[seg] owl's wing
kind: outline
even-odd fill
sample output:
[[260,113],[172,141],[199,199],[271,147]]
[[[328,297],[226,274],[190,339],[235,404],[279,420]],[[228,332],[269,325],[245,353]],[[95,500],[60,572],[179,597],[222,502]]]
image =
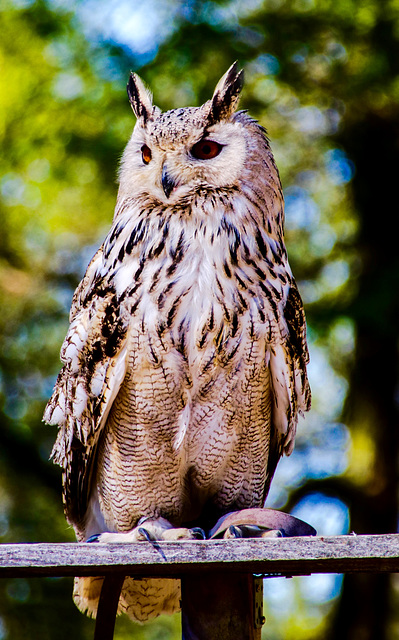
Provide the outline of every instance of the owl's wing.
[[294,281],[292,282],[283,311],[284,329],[281,334],[281,340],[272,346],[270,354],[270,366],[273,394],[273,414],[272,421],[279,444],[279,456],[284,451],[288,456],[293,450],[298,417],[310,408],[311,396],[306,370],[306,365],[309,361],[309,357],[306,340],[306,322],[301,298]]
[[70,316],[70,327],[61,349],[61,359],[64,364],[44,414],[44,421],[51,425],[59,425],[58,436],[51,456],[63,469],[64,500],[66,513],[70,522],[76,523],[82,520],[86,511],[94,455],[100,433],[126,373],[126,341],[128,318],[123,303],[110,282],[101,277],[102,248],[93,258],[82,281],[74,294]]

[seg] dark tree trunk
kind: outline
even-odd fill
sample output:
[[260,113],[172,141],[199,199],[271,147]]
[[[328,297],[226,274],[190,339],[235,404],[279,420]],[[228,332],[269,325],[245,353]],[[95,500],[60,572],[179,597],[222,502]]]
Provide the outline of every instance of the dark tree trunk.
[[[384,113],[380,115],[370,114],[359,124],[347,131],[340,140],[357,168],[353,184],[354,203],[360,217],[360,229],[358,244],[361,260],[358,295],[346,313],[355,320],[357,335],[355,362],[346,410],[348,423],[352,429],[366,430],[375,444],[374,463],[363,486],[364,496],[363,502],[355,501],[350,505],[351,529],[357,533],[389,533],[397,531],[398,506],[398,434],[399,428],[398,409],[395,399],[398,377],[399,299],[399,223],[398,200],[399,172],[399,113]],[[390,614],[390,575],[347,575],[344,580],[343,590],[330,638],[342,640],[387,640]]]

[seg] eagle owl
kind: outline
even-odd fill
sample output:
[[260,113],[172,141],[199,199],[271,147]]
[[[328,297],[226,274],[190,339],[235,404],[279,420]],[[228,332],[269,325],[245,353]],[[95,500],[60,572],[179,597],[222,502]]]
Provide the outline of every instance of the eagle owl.
[[[45,412],[45,422],[60,427],[52,456],[63,469],[63,492],[66,515],[80,541],[95,537],[99,542],[195,537],[199,528],[208,532],[221,515],[239,509],[263,506],[279,458],[293,450],[298,415],[310,407],[310,393],[306,371],[308,356],[302,303],[288,263],[283,236],[283,196],[278,172],[264,129],[244,111],[235,112],[244,79],[235,62],[218,83],[211,99],[200,107],[175,109],[162,113],[138,76],[131,73],[127,92],[137,121],[121,161],[119,190],[112,227],[73,296],[69,330],[60,353],[64,364]],[[133,619],[142,621],[179,608],[179,583],[175,580],[134,580],[126,578],[118,607]],[[102,578],[77,578],[73,596],[80,609],[95,617]]]

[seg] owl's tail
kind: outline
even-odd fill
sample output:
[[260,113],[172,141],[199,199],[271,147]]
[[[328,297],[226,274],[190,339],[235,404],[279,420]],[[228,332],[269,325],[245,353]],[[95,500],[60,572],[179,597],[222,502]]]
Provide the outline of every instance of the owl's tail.
[[[147,579],[137,580],[127,577],[124,582],[118,608],[118,615],[124,613],[135,622],[145,622],[162,614],[172,614],[180,610],[181,589],[179,580],[167,579]],[[75,578],[73,596],[74,601],[78,609],[90,617],[95,618],[97,613],[97,608],[103,582],[103,577],[86,577],[84,578]]]

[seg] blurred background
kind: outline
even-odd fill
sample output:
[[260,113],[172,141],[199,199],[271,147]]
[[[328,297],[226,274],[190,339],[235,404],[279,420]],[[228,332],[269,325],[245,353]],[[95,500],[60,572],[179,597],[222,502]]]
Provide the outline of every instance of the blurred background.
[[[43,424],[40,419],[60,366],[59,350],[68,325],[68,313],[73,291],[110,226],[116,195],[116,166],[135,122],[124,90],[130,70],[136,70],[153,90],[155,102],[164,109],[201,103],[209,98],[218,79],[236,58],[245,69],[246,81],[241,104],[267,128],[283,182],[286,204],[286,244],[307,312],[311,360],[309,371],[314,400],[312,412],[301,422],[294,454],[281,462],[266,505],[290,512],[313,524],[321,534],[397,532],[398,515],[398,446],[399,218],[397,190],[399,178],[399,0],[134,0],[1,0],[0,13],[0,463],[0,542],[71,541],[75,539],[62,514],[60,470],[48,461],[56,430]],[[265,637],[269,640],[393,640],[399,638],[399,576],[366,574],[265,580]],[[92,639],[95,623],[80,614],[71,601],[71,579],[0,579],[0,640]],[[180,636],[179,615],[139,626],[118,618],[115,639],[177,640]]]

